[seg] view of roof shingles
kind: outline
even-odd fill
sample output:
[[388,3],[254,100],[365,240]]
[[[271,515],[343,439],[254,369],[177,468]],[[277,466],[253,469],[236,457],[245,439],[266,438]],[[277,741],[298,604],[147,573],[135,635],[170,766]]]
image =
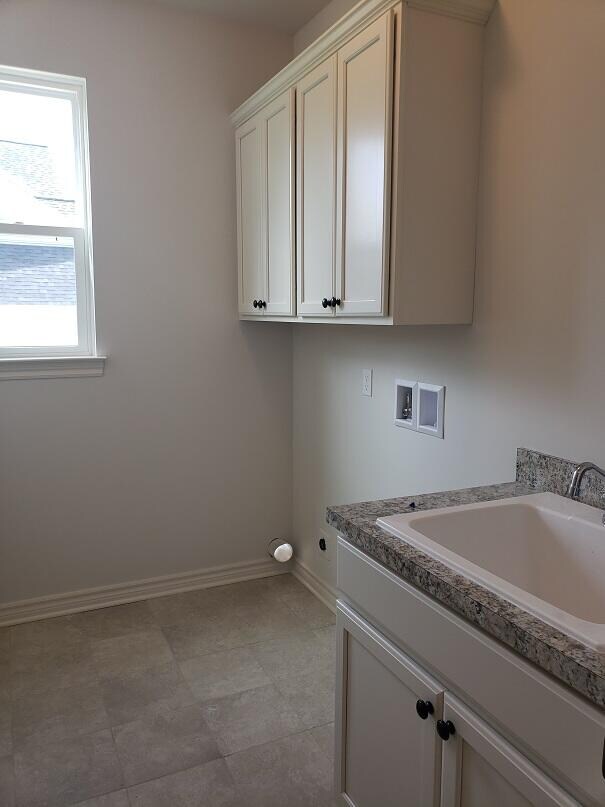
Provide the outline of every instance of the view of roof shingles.
[[65,247],[32,246],[17,244],[4,244],[0,243],[0,305],[76,305],[75,288],[75,276],[73,260],[73,249]]
[[73,213],[75,205],[74,199],[69,199],[69,193],[60,183],[52,156],[47,146],[4,140],[0,140],[0,170],[12,177],[21,179],[35,198],[41,202],[45,202],[55,209],[60,205],[63,210],[68,213]]
[[[0,238],[0,305],[75,305],[75,273],[73,261],[73,250],[68,247],[5,243]],[[75,205],[74,199],[66,199],[66,191],[61,187],[48,146],[0,140],[0,170],[12,177],[21,180],[36,199],[56,211],[68,214],[73,213]]]

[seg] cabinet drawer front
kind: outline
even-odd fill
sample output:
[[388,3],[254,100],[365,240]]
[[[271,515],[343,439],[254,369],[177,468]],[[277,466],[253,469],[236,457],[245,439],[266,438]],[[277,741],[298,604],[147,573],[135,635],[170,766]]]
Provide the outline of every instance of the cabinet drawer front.
[[605,805],[605,781],[602,770],[605,733],[605,715],[600,711],[523,659],[416,589],[340,538],[338,544],[338,587],[344,598],[390,635],[399,646],[446,684],[453,691],[488,717],[488,722],[511,739],[522,752],[528,754],[567,790],[581,796],[582,804]]
[[[437,807],[441,746],[435,730],[435,723],[442,715],[443,691],[439,684],[377,632],[357,614],[345,605],[339,605],[337,614],[338,658],[337,724],[342,730],[336,738],[336,790],[347,797],[349,803],[357,807],[403,807],[406,803],[418,807]],[[430,702],[434,711],[422,720],[417,713],[416,704],[419,699]]]

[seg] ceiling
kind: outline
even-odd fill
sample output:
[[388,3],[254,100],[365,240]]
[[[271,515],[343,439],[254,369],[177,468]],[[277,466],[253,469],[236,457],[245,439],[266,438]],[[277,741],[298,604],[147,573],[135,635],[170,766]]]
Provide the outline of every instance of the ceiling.
[[293,34],[307,22],[322,8],[327,4],[328,0],[160,0],[162,2],[194,8],[229,19],[236,21],[264,26],[272,28]]

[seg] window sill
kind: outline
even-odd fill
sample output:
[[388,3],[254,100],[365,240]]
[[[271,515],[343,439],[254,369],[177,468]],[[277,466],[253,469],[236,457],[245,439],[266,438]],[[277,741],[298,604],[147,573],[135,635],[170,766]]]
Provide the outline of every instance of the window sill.
[[98,356],[70,356],[68,357],[25,357],[0,359],[0,380],[64,378],[101,376],[104,372],[106,358]]

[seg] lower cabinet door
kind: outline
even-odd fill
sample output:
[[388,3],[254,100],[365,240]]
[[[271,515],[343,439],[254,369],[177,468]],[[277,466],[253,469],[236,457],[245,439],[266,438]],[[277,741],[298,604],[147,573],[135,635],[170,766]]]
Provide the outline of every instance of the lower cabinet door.
[[579,803],[572,798],[499,735],[453,696],[446,694],[445,699],[442,730],[443,742],[441,807],[520,807],[580,807]]
[[336,788],[344,803],[356,807],[438,807],[441,742],[436,734],[436,720],[442,716],[443,688],[347,606],[339,602],[337,616],[338,658],[337,693],[336,764]]

